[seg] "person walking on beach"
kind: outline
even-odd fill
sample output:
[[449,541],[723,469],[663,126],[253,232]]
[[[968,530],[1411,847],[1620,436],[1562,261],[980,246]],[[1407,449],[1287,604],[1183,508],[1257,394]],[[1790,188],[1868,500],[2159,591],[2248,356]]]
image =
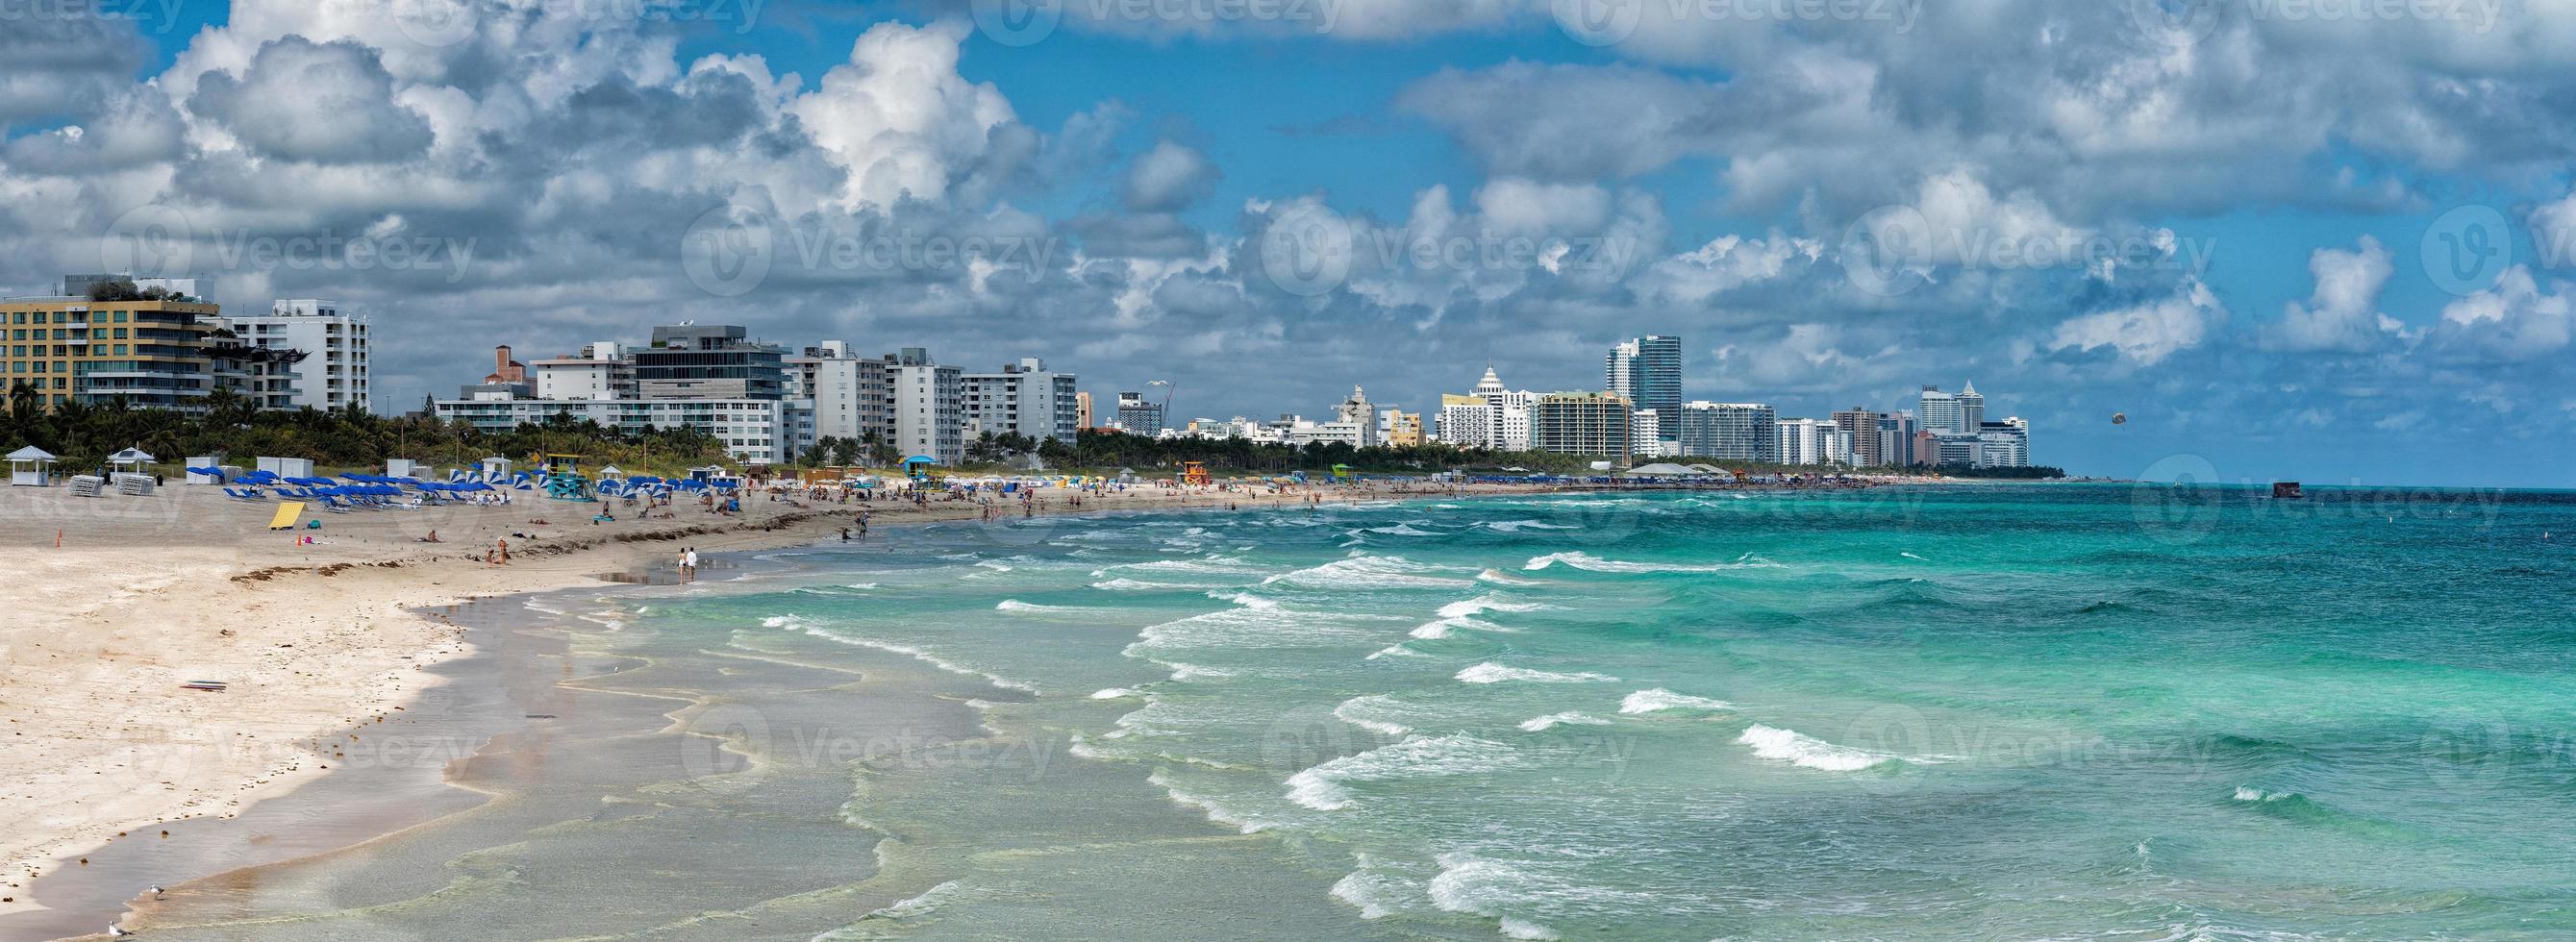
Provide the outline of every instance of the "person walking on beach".
[[699,559],[695,549],[691,547],[684,550],[683,555],[683,567],[686,578],[690,581],[694,581],[694,576],[699,564]]

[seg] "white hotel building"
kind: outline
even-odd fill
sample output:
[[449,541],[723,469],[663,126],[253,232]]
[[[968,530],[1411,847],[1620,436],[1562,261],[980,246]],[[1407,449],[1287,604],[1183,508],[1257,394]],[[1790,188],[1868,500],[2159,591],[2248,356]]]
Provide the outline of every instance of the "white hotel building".
[[369,354],[368,321],[341,313],[339,303],[325,299],[279,299],[265,315],[227,315],[222,319],[238,337],[250,346],[273,349],[289,348],[306,352],[309,356],[295,367],[298,376],[290,406],[332,410],[352,405],[372,411]]

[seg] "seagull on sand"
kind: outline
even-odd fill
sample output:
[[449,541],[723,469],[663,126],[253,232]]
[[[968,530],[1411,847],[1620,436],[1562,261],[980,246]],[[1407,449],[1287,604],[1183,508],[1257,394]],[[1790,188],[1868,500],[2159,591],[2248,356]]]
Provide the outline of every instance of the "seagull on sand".
[[165,892],[164,888],[158,885],[154,885],[149,888],[155,900],[160,900],[164,898]]
[[125,937],[130,936],[133,934],[112,922],[108,928],[108,934],[112,937]]

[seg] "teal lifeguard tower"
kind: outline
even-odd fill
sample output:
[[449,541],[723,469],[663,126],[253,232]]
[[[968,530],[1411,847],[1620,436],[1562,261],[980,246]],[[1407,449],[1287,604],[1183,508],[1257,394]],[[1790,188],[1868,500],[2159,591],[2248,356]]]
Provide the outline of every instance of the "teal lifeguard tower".
[[549,498],[577,502],[595,502],[596,498],[590,481],[578,471],[580,454],[549,453],[540,456],[543,488]]
[[925,455],[917,455],[904,459],[903,466],[906,473],[913,481],[927,480],[931,477],[930,469],[940,464],[935,458]]

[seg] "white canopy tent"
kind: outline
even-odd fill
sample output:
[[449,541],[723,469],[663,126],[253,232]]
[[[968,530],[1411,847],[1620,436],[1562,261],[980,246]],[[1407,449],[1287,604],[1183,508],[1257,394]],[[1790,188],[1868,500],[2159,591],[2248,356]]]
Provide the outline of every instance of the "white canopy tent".
[[47,486],[56,456],[30,444],[5,456],[11,467],[11,486]]
[[137,448],[129,447],[110,456],[107,460],[112,469],[117,471],[141,473],[145,467],[157,461],[156,457]]

